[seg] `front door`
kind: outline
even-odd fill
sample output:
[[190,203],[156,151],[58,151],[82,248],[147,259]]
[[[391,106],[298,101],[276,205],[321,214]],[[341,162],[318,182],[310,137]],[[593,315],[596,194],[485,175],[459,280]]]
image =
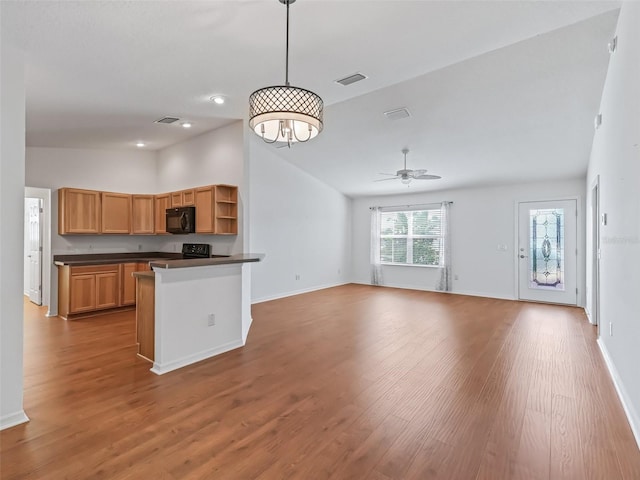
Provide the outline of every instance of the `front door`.
[[30,301],[38,305],[42,305],[42,273],[41,264],[42,254],[41,225],[42,199],[36,198],[28,198],[26,202],[28,210],[28,245],[29,273],[29,297]]
[[524,300],[575,305],[577,304],[577,250],[576,246],[577,224],[577,209],[576,200],[560,200],[562,201],[524,202],[519,204],[518,267],[519,299]]

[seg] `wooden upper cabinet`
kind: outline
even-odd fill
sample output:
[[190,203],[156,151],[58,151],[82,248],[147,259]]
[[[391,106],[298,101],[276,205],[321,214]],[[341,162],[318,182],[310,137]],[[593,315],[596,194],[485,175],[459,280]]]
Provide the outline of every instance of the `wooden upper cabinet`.
[[171,208],[178,207],[187,206],[191,206],[195,205],[195,189],[181,190],[183,191],[172,192],[169,194],[171,198]]
[[102,192],[102,211],[101,232],[111,234],[129,234],[131,231],[131,195],[118,193]]
[[229,185],[215,185],[214,225],[214,233],[222,235],[236,235],[238,232],[238,190],[237,186]]
[[182,206],[194,206],[195,204],[195,189],[189,189],[187,190],[183,190],[182,193]]
[[179,207],[183,205],[183,199],[182,192],[180,191],[178,192],[173,192],[169,194],[170,196],[170,206],[171,208],[175,207]]
[[131,195],[132,215],[132,219],[131,234],[155,234],[154,209],[154,195]]
[[58,192],[58,232],[60,235],[69,234],[98,234],[101,230],[100,222],[101,216],[101,199],[100,192],[87,190],[68,188],[61,188]]
[[215,224],[214,217],[214,211],[215,205],[214,201],[215,193],[215,187],[213,186],[195,188],[195,202],[196,224],[196,233],[214,233]]
[[196,206],[196,233],[224,235],[236,235],[238,231],[238,186],[218,184],[156,195],[127,194],[67,188],[59,188],[59,211],[58,234],[166,234],[166,210],[173,207]]
[[171,198],[170,194],[163,194],[161,195],[156,195],[154,200],[155,206],[155,234],[166,234],[166,210],[171,208]]

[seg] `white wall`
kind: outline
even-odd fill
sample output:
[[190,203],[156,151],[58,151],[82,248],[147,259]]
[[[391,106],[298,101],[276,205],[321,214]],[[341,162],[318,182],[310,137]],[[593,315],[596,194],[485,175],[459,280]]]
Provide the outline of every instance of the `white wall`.
[[[248,205],[245,199],[245,182],[244,175],[245,165],[243,124],[239,121],[229,125],[198,136],[159,151],[157,157],[157,192],[174,191],[192,187],[214,184],[230,184],[239,186],[239,222],[241,226],[247,213]],[[246,251],[244,229],[239,228],[239,234],[235,236],[194,235],[163,238],[163,250],[172,251],[184,242],[199,242],[212,244],[215,253],[228,254]]]
[[[250,148],[251,233],[250,251],[267,254],[263,261],[252,265],[252,281],[253,303],[344,283],[350,281],[351,200],[278,156],[274,147],[266,145],[257,137],[251,133]],[[300,155],[304,155],[304,145],[294,147]]]
[[22,19],[13,16],[9,6],[0,1],[0,208],[0,222],[4,227],[0,229],[0,430],[28,420],[23,409],[23,265],[22,261],[23,239],[23,229],[18,227],[23,223],[24,198],[25,116],[24,60],[24,54],[8,35],[16,28],[20,28]]
[[[600,211],[608,215],[607,225],[600,227],[601,256],[600,267],[600,306],[601,342],[640,446],[640,376],[637,369],[640,364],[640,138],[640,18],[640,3],[624,2],[620,13],[617,30],[618,48],[611,56],[601,103],[602,124],[595,134],[586,184],[589,191],[596,176],[600,176]],[[586,255],[590,275],[592,264],[591,255]],[[608,333],[611,322],[613,337]],[[591,202],[589,193],[588,206]]]
[[[583,219],[584,179],[467,189],[400,195],[356,198],[353,203],[353,280],[358,283],[370,283],[369,253],[370,249],[370,207],[406,205],[453,201],[451,212],[452,260],[453,274],[459,278],[453,281],[453,292],[497,298],[517,299],[515,251],[516,233],[516,202],[578,197],[579,220],[578,225],[578,267],[579,305],[584,303],[584,223]],[[434,290],[439,276],[438,268],[382,265],[384,285],[424,290]],[[508,246],[506,251],[497,250],[500,243]]]

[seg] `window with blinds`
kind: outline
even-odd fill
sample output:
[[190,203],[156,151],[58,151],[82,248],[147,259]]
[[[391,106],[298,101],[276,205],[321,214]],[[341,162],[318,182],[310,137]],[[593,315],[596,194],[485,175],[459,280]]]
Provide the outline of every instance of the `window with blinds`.
[[381,228],[380,232],[381,256],[381,263],[388,264],[434,266],[440,265],[440,257],[443,244],[441,218],[441,208],[400,211],[381,211]]

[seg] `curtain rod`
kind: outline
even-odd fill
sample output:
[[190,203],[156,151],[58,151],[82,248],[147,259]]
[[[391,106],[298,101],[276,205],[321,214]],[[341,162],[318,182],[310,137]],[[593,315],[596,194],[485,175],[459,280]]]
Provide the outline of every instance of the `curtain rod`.
[[427,207],[435,205],[440,205],[444,203],[448,204],[452,204],[455,202],[451,201],[445,201],[441,202],[436,202],[424,204],[403,205],[381,206],[372,206],[368,208],[371,210],[378,208],[389,208],[393,209],[400,208],[410,208],[423,207]]

